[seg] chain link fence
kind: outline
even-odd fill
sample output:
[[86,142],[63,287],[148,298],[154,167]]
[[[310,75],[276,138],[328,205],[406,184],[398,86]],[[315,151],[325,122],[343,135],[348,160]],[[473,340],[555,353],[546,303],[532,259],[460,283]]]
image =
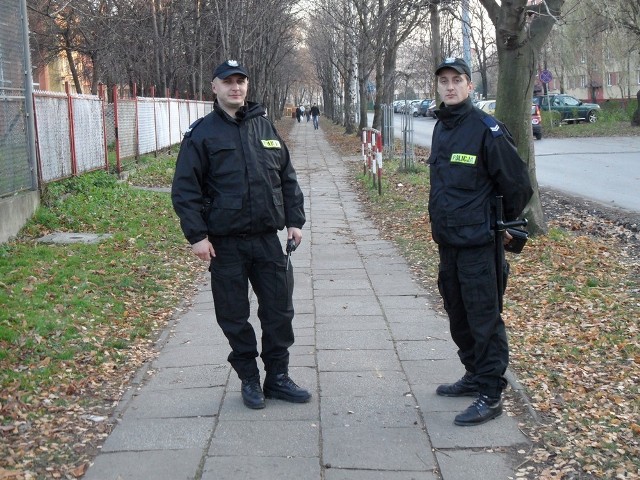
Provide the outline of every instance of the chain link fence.
[[30,150],[27,131],[27,116],[25,94],[25,72],[31,67],[26,65],[23,29],[24,25],[21,2],[16,0],[3,0],[0,4],[0,197],[11,195],[24,190],[30,190],[34,188],[33,161]]

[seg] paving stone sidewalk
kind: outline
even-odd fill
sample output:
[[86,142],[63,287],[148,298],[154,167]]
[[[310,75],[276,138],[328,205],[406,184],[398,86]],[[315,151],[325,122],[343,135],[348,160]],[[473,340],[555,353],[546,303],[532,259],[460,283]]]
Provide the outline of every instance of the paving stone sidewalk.
[[[296,343],[291,350],[290,376],[313,392],[312,402],[298,405],[269,399],[264,410],[248,410],[241,401],[239,380],[226,361],[230,347],[216,323],[208,278],[204,278],[197,294],[163,334],[158,358],[138,374],[136,382],[117,407],[118,422],[84,478],[88,480],[260,480],[435,480],[489,480],[512,479],[529,446],[515,419],[507,414],[478,427],[454,427],[452,418],[472,400],[438,397],[434,390],[439,383],[454,381],[464,373],[448,330],[448,321],[431,307],[427,293],[413,279],[408,265],[391,242],[383,239],[365,216],[351,185],[346,163],[332,148],[321,130],[314,130],[311,123],[294,123],[289,147],[306,200],[307,223],[303,230],[303,242],[292,256],[296,284],[294,294]],[[259,335],[256,300],[252,297],[252,321]]]

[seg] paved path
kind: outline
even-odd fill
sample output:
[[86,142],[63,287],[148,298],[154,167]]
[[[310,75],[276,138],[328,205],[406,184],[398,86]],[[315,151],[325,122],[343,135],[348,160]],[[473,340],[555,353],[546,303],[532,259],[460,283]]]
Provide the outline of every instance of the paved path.
[[[227,362],[228,344],[216,324],[208,279],[186,309],[179,311],[159,343],[160,355],[142,372],[117,409],[118,423],[84,478],[88,480],[227,480],[301,480],[494,480],[514,478],[514,467],[524,459],[517,451],[529,447],[514,418],[506,414],[480,427],[454,427],[453,416],[468,406],[470,399],[441,398],[433,393],[438,383],[456,380],[463,372],[450,339],[447,320],[430,308],[426,292],[413,280],[409,267],[391,242],[381,239],[377,230],[368,222],[351,187],[345,161],[328,144],[322,130],[314,131],[311,123],[294,124],[290,149],[306,199],[307,220],[303,242],[293,255],[296,286],[294,298],[296,343],[291,350],[291,377],[314,393],[311,403],[299,405],[269,399],[264,411],[244,408],[239,394],[240,382]],[[253,323],[257,304],[252,297]]]

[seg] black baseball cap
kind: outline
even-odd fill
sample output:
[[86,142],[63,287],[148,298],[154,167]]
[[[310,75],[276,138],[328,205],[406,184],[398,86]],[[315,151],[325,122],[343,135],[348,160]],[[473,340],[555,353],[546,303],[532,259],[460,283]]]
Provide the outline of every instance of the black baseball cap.
[[465,74],[471,79],[471,73],[470,69],[465,60],[459,58],[449,57],[444,60],[437,68],[435,72],[436,77],[440,71],[446,68],[450,68],[458,72],[458,73]]
[[248,74],[245,68],[239,64],[236,60],[227,60],[214,69],[213,74],[213,79],[217,78],[224,79],[231,75],[235,74],[239,74],[244,76],[248,78]]

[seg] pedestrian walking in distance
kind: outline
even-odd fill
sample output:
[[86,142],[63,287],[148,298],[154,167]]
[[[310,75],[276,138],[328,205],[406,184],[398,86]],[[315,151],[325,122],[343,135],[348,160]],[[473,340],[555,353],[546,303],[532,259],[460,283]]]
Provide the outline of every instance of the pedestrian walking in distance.
[[316,130],[319,128],[318,123],[318,118],[320,114],[320,111],[317,105],[314,103],[310,110],[311,117],[312,115],[314,129]]
[[[289,348],[294,342],[292,323],[294,316],[293,299],[294,276],[277,233],[286,227],[288,240],[298,246],[302,239],[301,229],[305,222],[304,200],[287,147],[266,115],[264,106],[246,100],[249,82],[248,71],[235,60],[227,60],[214,69],[212,87],[215,98],[213,111],[193,124],[185,134],[179,152],[172,187],[172,201],[184,234],[196,256],[204,261],[210,262],[211,284],[217,321],[229,342],[231,349],[228,360],[242,381],[241,393],[244,404],[251,409],[265,408],[265,397],[300,403],[308,402],[312,396],[307,390],[298,386],[289,376]],[[257,314],[262,327],[261,356],[266,374],[261,386],[256,334],[250,322],[249,284],[251,284],[259,304]]]

